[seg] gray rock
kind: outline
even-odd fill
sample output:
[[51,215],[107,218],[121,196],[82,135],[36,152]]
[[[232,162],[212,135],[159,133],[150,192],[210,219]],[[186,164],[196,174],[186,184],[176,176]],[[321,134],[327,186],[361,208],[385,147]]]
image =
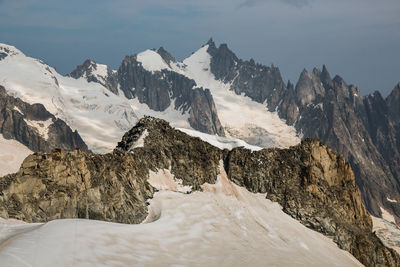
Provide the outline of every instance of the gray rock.
[[[41,151],[48,152],[55,148],[60,148],[68,150],[79,149],[84,151],[88,151],[88,148],[80,136],[77,131],[72,131],[70,127],[63,121],[57,118],[45,109],[45,107],[41,104],[36,104],[30,105],[17,98],[8,95],[4,87],[0,86],[0,133],[7,139],[14,139],[25,145],[30,149],[35,152]],[[27,121],[33,121],[40,125],[42,123],[50,119],[52,123],[48,129],[48,138],[45,139],[36,128],[28,124]]]

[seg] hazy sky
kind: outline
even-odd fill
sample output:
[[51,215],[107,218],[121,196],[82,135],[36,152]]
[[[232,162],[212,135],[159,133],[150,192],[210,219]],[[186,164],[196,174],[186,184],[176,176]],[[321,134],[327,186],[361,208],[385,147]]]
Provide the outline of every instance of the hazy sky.
[[246,59],[253,58],[258,62],[268,65],[272,63],[280,68],[283,78],[296,82],[302,69],[307,68],[310,72],[314,66],[320,67],[325,63],[332,76],[339,74],[349,83],[357,85],[364,94],[379,89],[385,96],[400,79],[400,0],[228,0],[150,0],[146,1],[124,0],[0,0],[0,42],[14,45],[30,56],[42,59],[62,73],[68,73],[88,58],[117,68],[125,55],[133,54],[148,48],[156,48],[163,46],[178,59],[182,59],[196,50],[212,36],[217,44],[226,43],[241,58]]

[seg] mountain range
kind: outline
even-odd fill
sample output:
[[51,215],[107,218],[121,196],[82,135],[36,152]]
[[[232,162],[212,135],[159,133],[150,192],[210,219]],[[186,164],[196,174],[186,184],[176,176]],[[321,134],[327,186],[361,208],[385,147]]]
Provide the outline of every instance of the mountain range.
[[[23,159],[32,152],[50,152],[53,148],[79,149],[87,153],[93,152],[102,154],[111,152],[120,140],[143,116],[147,115],[166,120],[174,127],[190,135],[195,136],[222,149],[232,149],[243,146],[254,151],[264,148],[288,148],[299,144],[306,138],[319,139],[330,148],[341,154],[350,164],[366,210],[376,217],[389,218],[395,225],[400,219],[400,83],[396,85],[390,95],[385,100],[378,91],[363,97],[356,86],[347,84],[338,74],[332,78],[325,65],[320,69],[314,68],[312,72],[303,71],[295,85],[290,82],[285,83],[278,67],[259,64],[252,60],[241,60],[224,44],[217,46],[212,39],[180,63],[162,47],[125,57],[118,70],[112,70],[108,66],[87,60],[66,76],[58,74],[56,70],[39,60],[28,57],[16,48],[0,43],[0,132],[5,140],[1,144],[4,149],[11,138],[26,147],[18,150],[23,156],[13,158],[13,152],[0,156],[8,159],[14,167],[3,174],[17,171]],[[340,231],[340,227],[334,231],[310,222],[309,214],[293,209],[289,201],[280,199],[285,192],[276,193],[268,198],[283,205],[284,211],[310,228],[331,236]],[[235,169],[235,173],[241,173],[238,177],[229,172],[230,153],[224,160],[225,171],[233,182],[255,193],[268,191],[262,183],[249,179],[254,168],[243,170]],[[88,216],[86,211],[78,211],[71,217],[96,219],[98,215]],[[216,181],[202,180],[195,185],[182,178],[184,185],[190,185],[197,190],[202,183]],[[353,250],[338,237],[336,242],[354,255]],[[251,155],[247,155],[249,163],[241,163],[241,167],[252,166]],[[37,219],[60,218],[69,216],[53,217],[37,215]],[[118,222],[140,222],[143,216],[137,219]],[[206,169],[216,176],[219,170]],[[374,260],[363,259],[364,264]],[[318,196],[319,190],[311,193]],[[170,168],[165,164],[164,169]]]

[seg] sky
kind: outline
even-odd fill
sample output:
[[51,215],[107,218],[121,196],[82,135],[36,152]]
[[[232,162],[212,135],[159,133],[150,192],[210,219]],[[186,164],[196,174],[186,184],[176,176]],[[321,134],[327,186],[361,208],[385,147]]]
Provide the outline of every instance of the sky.
[[326,65],[332,77],[337,74],[344,78],[347,83],[357,85],[363,94],[379,90],[385,97],[400,80],[400,0],[394,0],[203,0],[149,0],[145,1],[127,0],[0,0],[0,42],[13,45],[28,55],[43,60],[63,74],[69,73],[86,59],[92,59],[99,63],[107,64],[112,68],[118,68],[124,56],[134,54],[150,48],[163,47],[179,60],[188,56],[208,41],[211,36],[217,44],[224,43],[241,59],[253,59],[257,62],[267,65],[273,64],[279,67],[283,78],[296,83],[303,68],[311,72],[314,67]]

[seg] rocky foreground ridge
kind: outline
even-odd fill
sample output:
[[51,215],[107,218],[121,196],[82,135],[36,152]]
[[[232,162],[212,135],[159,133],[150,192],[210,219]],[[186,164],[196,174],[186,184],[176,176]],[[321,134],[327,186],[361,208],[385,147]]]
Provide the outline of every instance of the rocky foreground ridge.
[[61,218],[84,218],[125,223],[138,223],[144,220],[147,215],[147,200],[151,198],[156,189],[148,183],[149,170],[170,169],[172,174],[194,190],[200,190],[203,183],[215,183],[219,172],[219,162],[222,160],[229,179],[252,192],[266,193],[268,198],[279,203],[285,212],[298,220],[308,227],[332,238],[340,248],[347,250],[366,266],[400,266],[400,257],[392,250],[385,247],[372,231],[371,218],[362,203],[360,192],[355,183],[354,176],[349,164],[341,156],[318,141],[307,139],[298,145],[287,149],[265,149],[255,152],[242,148],[236,148],[232,150],[221,150],[207,143],[172,128],[165,121],[148,117],[138,120],[137,125],[124,135],[123,139],[112,153],[101,155],[89,153],[78,150],[68,152],[60,149],[47,153],[38,152],[26,158],[18,173],[5,176],[0,179],[0,216],[6,218],[15,218],[30,222],[38,222]]

